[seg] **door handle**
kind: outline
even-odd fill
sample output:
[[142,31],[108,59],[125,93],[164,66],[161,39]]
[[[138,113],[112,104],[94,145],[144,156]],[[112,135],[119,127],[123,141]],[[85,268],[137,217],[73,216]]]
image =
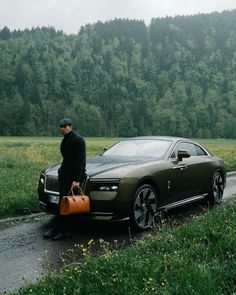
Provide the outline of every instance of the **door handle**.
[[172,168],[173,170],[180,169],[178,170],[183,170],[187,168],[187,165],[185,164],[181,165],[175,166]]

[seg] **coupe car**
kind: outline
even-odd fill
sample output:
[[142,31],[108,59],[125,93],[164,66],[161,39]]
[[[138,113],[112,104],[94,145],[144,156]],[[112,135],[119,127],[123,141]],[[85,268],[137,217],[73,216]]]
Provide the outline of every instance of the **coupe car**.
[[[198,143],[188,139],[173,137],[153,136],[149,137],[135,137],[122,140],[107,149],[99,156],[87,158],[86,169],[88,174],[85,191],[90,198],[91,207],[89,213],[80,214],[80,218],[108,221],[129,220],[136,229],[145,230],[152,226],[154,216],[162,210],[166,210],[205,198],[212,204],[220,204],[222,200],[226,179],[225,169],[223,160],[215,156],[204,147]],[[58,169],[61,163],[56,163],[45,169],[40,175],[38,188],[39,202],[43,209],[50,213],[55,213],[59,204],[58,179]]]

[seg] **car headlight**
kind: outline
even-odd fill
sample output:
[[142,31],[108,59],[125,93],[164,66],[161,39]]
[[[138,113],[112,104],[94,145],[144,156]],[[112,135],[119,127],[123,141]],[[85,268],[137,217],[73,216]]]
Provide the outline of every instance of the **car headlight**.
[[114,185],[110,184],[112,185],[102,185],[98,187],[98,190],[101,191],[117,191],[118,187],[118,185]]
[[91,186],[90,189],[91,191],[95,191],[112,192],[116,192],[118,189],[120,180],[118,179],[90,179],[89,181]]

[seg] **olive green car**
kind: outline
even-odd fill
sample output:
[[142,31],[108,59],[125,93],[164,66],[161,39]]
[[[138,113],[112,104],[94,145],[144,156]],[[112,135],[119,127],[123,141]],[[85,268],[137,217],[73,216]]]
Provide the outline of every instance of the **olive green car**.
[[[150,136],[152,137],[137,137],[125,139],[120,141],[105,151],[100,156],[88,158],[86,166],[88,177],[86,185],[86,194],[90,196],[91,208],[89,213],[81,214],[81,218],[110,221],[115,220],[124,220],[129,219],[134,227],[144,230],[152,226],[154,217],[158,211],[175,207],[206,198],[213,204],[221,203],[226,180],[224,162],[210,153],[205,147],[188,139],[171,137]],[[57,210],[59,199],[57,172],[61,163],[57,163],[44,170],[40,176],[38,190],[40,204],[45,211],[52,213]]]

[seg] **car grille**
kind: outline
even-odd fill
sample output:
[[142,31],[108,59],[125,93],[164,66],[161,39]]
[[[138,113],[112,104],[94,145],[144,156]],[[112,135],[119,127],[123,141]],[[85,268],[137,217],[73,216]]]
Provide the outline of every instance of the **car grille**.
[[45,183],[45,191],[48,192],[59,192],[58,178],[56,177],[50,176],[46,176]]

